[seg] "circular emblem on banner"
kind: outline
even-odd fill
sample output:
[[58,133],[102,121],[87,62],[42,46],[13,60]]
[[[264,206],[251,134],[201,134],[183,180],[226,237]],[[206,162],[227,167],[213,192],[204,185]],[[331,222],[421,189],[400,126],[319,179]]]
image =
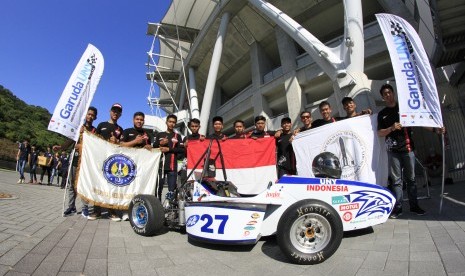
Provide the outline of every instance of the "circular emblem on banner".
[[136,175],[136,165],[134,161],[130,158],[122,154],[114,154],[107,158],[103,163],[103,172],[104,176],[109,183],[119,187],[125,186],[130,184],[134,179]]
[[338,157],[342,171],[341,179],[354,180],[358,180],[362,169],[366,164],[366,147],[363,141],[359,135],[352,131],[341,131],[329,136],[323,144],[322,152],[330,152],[334,154]]

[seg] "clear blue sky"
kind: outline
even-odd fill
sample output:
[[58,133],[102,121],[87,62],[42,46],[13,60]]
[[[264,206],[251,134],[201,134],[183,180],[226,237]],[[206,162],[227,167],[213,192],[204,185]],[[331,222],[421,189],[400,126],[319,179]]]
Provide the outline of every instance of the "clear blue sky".
[[134,112],[141,111],[147,114],[152,114],[146,99],[149,94],[150,83],[145,78],[147,54],[151,46],[153,37],[146,35],[147,22],[160,22],[171,1],[167,0],[137,0],[133,1],[113,0],[79,0],[75,1],[59,0],[0,0],[0,85],[2,85],[28,104],[44,107],[52,113],[71,74],[89,42],[97,47],[103,54],[105,61],[105,67],[103,75],[91,104],[97,107],[99,113],[96,123],[108,120],[110,106],[117,101],[123,105],[123,115],[119,121],[124,128],[132,126],[132,116]]

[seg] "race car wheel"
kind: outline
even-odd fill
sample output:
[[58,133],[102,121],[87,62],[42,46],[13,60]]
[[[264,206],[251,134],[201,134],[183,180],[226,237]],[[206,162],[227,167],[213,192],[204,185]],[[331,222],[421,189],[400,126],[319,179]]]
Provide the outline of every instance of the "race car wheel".
[[164,211],[162,205],[158,199],[154,196],[150,195],[136,195],[131,201],[129,208],[129,217],[130,223],[134,231],[138,234],[144,236],[152,236],[159,232],[163,229],[164,221]]
[[342,223],[338,214],[332,207],[325,203],[317,200],[303,200],[292,205],[284,212],[278,224],[277,233],[277,240],[281,250],[293,263],[302,264],[315,264],[323,262],[333,254],[337,249],[341,242],[343,234],[343,228]]

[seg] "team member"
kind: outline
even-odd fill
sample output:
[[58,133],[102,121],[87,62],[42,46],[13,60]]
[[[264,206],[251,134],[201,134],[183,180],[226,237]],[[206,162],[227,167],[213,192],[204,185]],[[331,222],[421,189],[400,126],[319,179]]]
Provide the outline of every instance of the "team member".
[[252,132],[249,137],[255,139],[260,138],[271,137],[275,136],[276,132],[274,131],[265,131],[266,122],[266,118],[264,116],[260,115],[257,115],[254,120],[255,124],[255,128]]
[[27,139],[24,139],[23,143],[20,144],[19,147],[16,159],[18,162],[18,169],[20,176],[20,177],[17,183],[25,183],[24,171],[26,163],[30,160],[30,154],[31,148]]
[[[122,116],[122,104],[116,103],[112,105],[110,112],[110,118],[107,122],[102,122],[97,126],[96,130],[96,134],[102,136],[106,140],[110,142],[115,144],[119,144],[120,140],[123,130],[117,123],[118,119]],[[110,219],[113,221],[121,221],[121,218],[117,214],[116,210],[112,209],[108,209],[110,214]],[[97,206],[94,207],[95,213],[89,216],[98,218],[101,214],[101,208]]]
[[215,132],[208,136],[209,140],[210,139],[226,140],[228,138],[222,131],[224,127],[223,122],[223,118],[220,116],[214,116],[212,120],[213,131]]
[[[74,157],[72,160],[72,164],[70,180],[67,190],[68,206],[63,215],[66,216],[76,212],[75,200],[76,200],[75,180],[76,172],[79,162],[80,154],[79,156],[79,151],[82,145],[82,134],[85,130],[92,133],[96,133],[96,129],[93,125],[94,120],[97,119],[97,110],[94,106],[90,106],[86,114],[85,121],[84,125],[80,127],[80,135],[78,140],[75,145],[73,140],[69,139],[61,146],[54,146],[54,150],[62,149],[66,150],[67,149],[74,144],[74,148],[75,147]],[[88,203],[82,200],[82,216],[90,220],[94,220],[98,218],[95,216],[89,216]]]
[[191,133],[183,138],[181,145],[184,149],[184,153],[183,154],[179,154],[177,155],[182,155],[183,162],[183,166],[181,170],[179,172],[180,182],[183,183],[187,180],[187,153],[188,141],[198,140],[202,141],[206,138],[205,137],[204,135],[199,134],[200,127],[200,120],[196,118],[192,118],[188,123],[188,127]]
[[159,177],[159,184],[156,192],[156,196],[161,200],[162,193],[163,189],[163,185],[166,179],[168,183],[168,192],[165,197],[169,200],[173,199],[174,195],[174,191],[176,187],[177,173],[177,155],[185,150],[180,146],[181,136],[174,132],[174,128],[177,122],[177,118],[174,114],[169,114],[166,119],[167,130],[165,132],[161,132],[157,134],[153,145],[154,148],[159,148],[164,154],[164,167],[160,164]]
[[346,117],[342,118],[343,119],[351,118],[354,117],[362,115],[369,114],[371,115],[372,113],[371,109],[367,109],[363,110],[359,113],[356,112],[356,104],[354,100],[350,97],[344,97],[342,100],[343,109],[346,111]]
[[145,114],[142,112],[136,112],[133,116],[133,122],[134,128],[129,128],[124,130],[122,135],[120,145],[128,147],[145,148],[149,150],[152,149],[152,143],[151,139],[147,133],[143,128],[145,120]]
[[328,124],[338,121],[342,119],[341,117],[333,117],[332,114],[332,110],[329,102],[325,101],[324,101],[319,104],[319,110],[322,116],[322,119],[318,119],[313,122],[311,128],[315,128]]
[[235,130],[235,135],[231,138],[234,139],[242,139],[247,138],[247,134],[243,131],[245,131],[245,125],[244,121],[240,120],[236,120],[233,125]]
[[291,131],[292,123],[290,117],[286,117],[281,119],[281,125],[282,129],[277,131],[275,135],[278,135],[276,145],[277,143],[277,160],[278,158],[277,164],[278,178],[281,178],[284,174],[295,175],[296,168],[295,165],[296,165],[295,158],[293,150],[292,145],[293,132]]
[[310,112],[306,111],[302,111],[300,115],[301,121],[303,124],[303,126],[302,127],[295,130],[294,131],[294,135],[300,132],[306,131],[312,128],[312,117]]
[[37,183],[37,177],[36,172],[38,159],[39,153],[36,149],[35,145],[31,146],[31,151],[29,160],[30,172],[30,179],[29,183]]
[[[402,187],[404,181],[407,186],[407,190],[410,208],[410,211],[419,215],[424,215],[425,211],[418,205],[417,194],[417,188],[415,180],[415,167],[414,142],[412,138],[412,129],[408,127],[403,127],[399,122],[399,107],[395,97],[394,89],[390,84],[385,84],[380,88],[380,93],[387,106],[378,113],[378,136],[385,137],[388,152],[389,174],[393,184],[393,188],[396,199],[396,205],[391,214],[392,219],[402,215],[403,188]],[[443,133],[445,129],[431,129],[439,133]]]

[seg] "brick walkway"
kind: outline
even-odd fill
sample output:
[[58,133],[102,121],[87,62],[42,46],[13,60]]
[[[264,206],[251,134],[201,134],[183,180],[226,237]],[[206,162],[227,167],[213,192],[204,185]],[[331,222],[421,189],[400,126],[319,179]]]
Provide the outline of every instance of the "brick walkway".
[[324,263],[313,266],[301,266],[289,264],[281,254],[274,237],[263,239],[254,246],[225,246],[198,244],[188,241],[186,236],[176,232],[169,232],[153,237],[144,237],[134,234],[128,222],[112,222],[106,219],[88,221],[79,215],[61,218],[63,191],[56,187],[22,184],[15,184],[17,179],[16,173],[0,170],[0,193],[11,193],[18,199],[0,199],[0,275],[277,275],[397,275],[465,275],[465,203],[465,182],[445,187],[455,202],[445,200],[442,216],[437,213],[439,186],[433,186],[431,191],[433,198],[419,202],[429,212],[425,217],[419,217],[406,213],[401,217],[370,229],[346,233],[339,250]]

